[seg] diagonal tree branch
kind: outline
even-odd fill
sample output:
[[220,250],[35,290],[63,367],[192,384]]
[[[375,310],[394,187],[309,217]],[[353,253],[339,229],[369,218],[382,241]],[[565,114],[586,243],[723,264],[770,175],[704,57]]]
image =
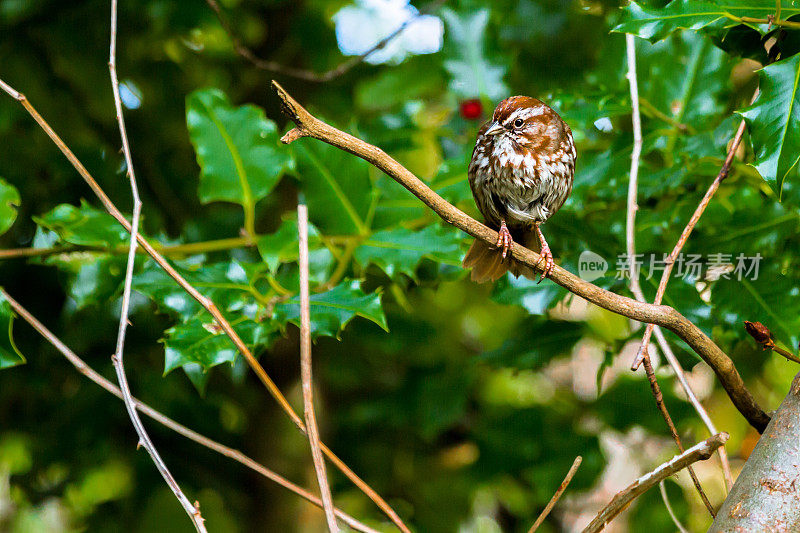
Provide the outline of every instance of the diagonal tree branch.
[[299,276],[301,309],[300,345],[301,359],[301,376],[304,414],[314,467],[319,486],[328,528],[331,533],[335,533],[339,531],[334,512],[334,506],[329,485],[327,479],[324,460],[320,449],[319,434],[313,402],[313,389],[310,316],[309,268],[308,245],[308,212],[306,204],[300,203],[298,207]]
[[182,491],[155,447],[146,431],[133,402],[124,366],[124,346],[128,322],[133,272],[135,264],[137,240],[142,203],[139,197],[132,160],[124,119],[119,90],[119,85],[116,68],[117,20],[118,4],[117,0],[111,0],[109,60],[108,64],[117,118],[126,166],[126,173],[129,179],[133,201],[133,210],[128,255],[115,353],[112,359],[125,406],[139,439],[139,444],[145,448],[160,473],[192,521],[197,532],[206,532],[204,520],[200,512],[199,502],[192,504]]
[[[245,466],[303,498],[321,509],[323,504],[320,499],[299,486],[289,481],[243,453],[217,442],[182,425],[132,396],[133,404],[137,410],[166,427],[207,448],[231,459]],[[99,386],[118,398],[123,399],[121,390],[93,369],[71,350],[54,334],[2,288],[0,286],[0,294],[6,299],[17,314],[22,318],[69,361],[80,373]],[[353,529],[366,533],[379,533],[340,510],[335,508],[336,515]]]
[[[644,303],[610,292],[584,280],[556,265],[549,278],[567,290],[605,309],[638,321],[657,324],[674,332],[690,346],[714,370],[733,403],[752,426],[761,431],[769,421],[769,416],[760,408],[751,394],[746,388],[731,359],[704,333],[676,310],[668,306]],[[445,200],[412,173],[379,148],[331,126],[313,116],[289,95],[277,82],[273,81],[273,86],[282,102],[284,112],[297,126],[281,138],[284,143],[290,143],[302,137],[311,137],[325,142],[368,161],[407,189],[448,223],[475,237],[490,243],[497,242],[497,232],[480,223]],[[540,255],[514,242],[511,249],[513,257],[523,263],[539,270]]]
[[596,533],[600,531],[621,512],[627,508],[633,500],[661,481],[697,461],[708,459],[714,451],[728,440],[729,435],[723,432],[713,436],[701,442],[636,480],[622,491],[615,495],[606,507],[588,524],[582,533]]
[[[248,364],[276,401],[284,412],[301,432],[305,433],[306,429],[304,422],[291,406],[286,398],[221,312],[217,306],[183,278],[140,232],[137,236],[138,243],[152,259],[210,314],[242,354]],[[45,132],[78,172],[112,217],[130,233],[133,227],[114,204],[80,161],[52,128],[31,104],[25,96],[0,79],[0,88],[20,103]],[[320,443],[321,450],[335,466],[378,506],[403,533],[411,533],[397,514],[382,497],[356,474],[323,443]]]

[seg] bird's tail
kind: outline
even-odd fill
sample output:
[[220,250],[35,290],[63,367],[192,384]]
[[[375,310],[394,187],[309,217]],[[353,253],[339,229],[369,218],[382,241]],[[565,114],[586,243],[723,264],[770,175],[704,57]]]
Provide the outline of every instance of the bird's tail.
[[[517,277],[524,276],[532,280],[536,279],[536,273],[534,269],[516,260],[509,255],[503,259],[501,248],[476,238],[468,251],[462,263],[464,268],[471,268],[471,279],[476,282],[481,283],[488,281],[495,281],[508,271]],[[538,239],[525,239],[531,241],[519,243],[535,251],[539,249]]]

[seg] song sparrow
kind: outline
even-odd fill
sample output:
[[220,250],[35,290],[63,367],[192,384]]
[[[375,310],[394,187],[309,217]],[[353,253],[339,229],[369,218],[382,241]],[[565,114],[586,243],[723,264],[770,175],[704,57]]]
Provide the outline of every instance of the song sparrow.
[[556,112],[539,100],[524,96],[513,96],[501,102],[494,111],[492,119],[480,128],[468,171],[469,182],[475,201],[487,224],[500,233],[495,247],[477,239],[472,245],[463,262],[464,267],[472,269],[471,278],[478,282],[497,279],[507,271],[535,279],[535,272],[530,267],[506,256],[513,240],[540,252],[544,265],[539,282],[551,272],[554,264],[552,253],[539,227],[564,204],[572,189],[576,154],[571,130]]

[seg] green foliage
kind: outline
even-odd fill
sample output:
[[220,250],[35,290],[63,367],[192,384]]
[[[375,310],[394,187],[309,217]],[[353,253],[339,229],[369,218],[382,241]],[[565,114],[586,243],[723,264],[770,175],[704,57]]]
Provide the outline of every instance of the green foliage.
[[20,364],[25,363],[25,358],[18,349],[14,341],[13,334],[13,323],[15,316],[10,304],[7,300],[4,295],[0,294],[0,330],[2,333],[0,336],[0,369],[9,368]]
[[67,281],[67,293],[74,302],[77,309],[82,309],[90,305],[104,303],[112,299],[121,293],[126,261],[125,257],[120,255],[116,256],[86,252],[57,255],[46,259],[44,263],[58,267]]
[[294,164],[290,154],[278,148],[277,128],[274,122],[266,118],[263,110],[249,104],[235,108],[221,91],[214,89],[205,89],[194,92],[187,97],[186,110],[186,120],[191,140],[197,154],[197,160],[201,170],[198,195],[201,202],[226,201],[241,204],[246,213],[253,213],[256,203],[268,195],[285,171],[293,168]]
[[461,239],[453,229],[432,225],[416,232],[400,228],[376,232],[355,249],[355,259],[364,266],[371,264],[378,266],[391,278],[401,273],[416,280],[416,271],[422,260],[426,258],[442,263],[456,266],[460,265],[462,254],[460,246]]
[[298,174],[308,203],[310,220],[322,231],[331,234],[366,234],[369,230],[372,205],[376,196],[368,172],[368,163],[329,145],[322,143],[298,143],[296,150],[298,165]]
[[[791,367],[773,367],[742,330],[741,320],[760,320],[789,348],[800,342],[800,264],[799,107],[800,31],[741,20],[741,16],[796,21],[800,9],[791,2],[723,2],[683,0],[618,4],[527,0],[454,0],[434,12],[444,23],[444,47],[437,53],[409,57],[399,65],[359,65],[329,83],[316,84],[254,69],[237,55],[206,4],[155,0],[120,6],[119,66],[129,135],[144,205],[143,232],[187,281],[213,302],[284,391],[297,390],[299,299],[296,200],[305,200],[310,213],[311,308],[317,405],[325,441],[420,531],[527,530],[578,453],[585,460],[570,490],[578,496],[544,525],[551,531],[581,527],[561,521],[584,512],[579,493],[596,488],[610,459],[605,443],[635,435],[649,446],[669,440],[644,378],[627,373],[627,357],[642,327],[583,302],[552,282],[503,277],[491,286],[473,284],[459,264],[471,239],[441,222],[407,190],[357,157],[309,138],[282,145],[278,136],[289,127],[267,85],[272,75],[317,116],[384,149],[455,206],[478,217],[465,174],[477,130],[502,97],[527,93],[551,104],[572,128],[579,152],[575,185],[567,204],[543,228],[560,265],[577,273],[580,255],[589,249],[608,261],[608,272],[593,283],[629,296],[617,263],[626,246],[625,216],[632,137],[624,32],[635,33],[644,144],[638,194],[636,249],[644,258],[642,290],[652,300],[660,273],[657,262],[671,248],[721,166],[742,114],[748,124],[744,145],[683,251],[705,258],[695,275],[671,280],[665,298],[728,352],[767,410],[780,400],[768,384],[790,380]],[[130,453],[130,425],[122,408],[50,358],[53,352],[26,327],[11,335],[13,312],[0,301],[6,335],[0,335],[0,369],[23,363],[22,353],[38,355],[26,367],[0,373],[0,485],[0,507],[18,510],[0,529],[115,531],[120,523],[138,523],[138,530],[181,530],[186,521],[147,459]],[[74,170],[15,102],[0,103],[0,228],[3,248],[33,247],[43,257],[2,261],[3,284],[99,371],[112,375],[108,356],[114,343],[129,234],[88,195]],[[149,258],[137,255],[126,361],[134,391],[201,432],[277,465],[291,479],[307,479],[307,441],[274,410],[220,325]],[[129,210],[130,195],[107,83],[107,3],[39,1],[1,4],[0,26],[10,45],[0,49],[4,80],[18,84],[122,210]],[[222,2],[221,6],[243,43],[270,62],[322,72],[342,63],[331,17],[350,0]],[[295,497],[241,482],[243,475],[156,433],[167,462],[208,511],[210,531],[297,531],[297,516],[307,511]],[[392,529],[362,495],[330,471],[336,502],[380,531]],[[681,432],[701,436],[704,430],[668,375],[658,373],[668,407]],[[747,427],[714,384],[706,397],[716,424],[740,440]],[[656,496],[634,506],[631,527],[656,533],[673,528]],[[673,504],[695,531],[708,528],[702,510],[684,486],[669,485]],[[730,269],[739,254],[761,257],[758,278],[739,279]],[[699,359],[671,334],[668,339],[688,371]],[[710,254],[729,254],[729,265],[708,274]],[[460,112],[461,103],[478,99],[478,117]],[[62,523],[48,522],[52,500]],[[266,501],[273,512],[266,516],[255,508]],[[747,108],[757,82],[762,95]]]
[[13,224],[17,216],[17,208],[20,203],[20,198],[18,190],[12,185],[8,183],[4,180],[0,179],[0,235],[6,232]]
[[756,158],[753,165],[764,178],[768,180],[779,196],[782,191],[784,183],[790,176],[797,179],[800,156],[800,92],[797,87],[800,76],[800,53],[768,66],[760,71],[760,95],[751,107],[740,112],[749,126]]
[[69,204],[61,204],[42,216],[33,218],[40,228],[55,232],[62,241],[69,244],[96,247],[111,247],[126,243],[130,240],[128,232],[108,214],[96,208],[82,200],[79,208]]
[[502,81],[507,68],[492,62],[486,57],[485,44],[489,12],[486,8],[470,14],[459,14],[450,9],[444,9],[442,13],[452,40],[450,58],[444,61],[444,67],[451,76],[450,89],[457,95],[463,98],[480,96],[494,102],[505,97],[508,93],[508,88]]
[[[259,295],[255,285],[265,270],[264,265],[232,261],[211,264],[187,264],[176,269],[184,278],[225,312],[243,312],[254,316],[253,309]],[[134,279],[133,288],[151,298],[165,311],[172,312],[185,321],[202,310],[200,304],[180,287],[154,262],[149,260],[144,268]]]
[[[743,16],[762,20],[776,12],[776,3],[758,0],[738,0],[727,2],[720,2],[697,0],[674,0],[663,7],[653,7],[635,2],[623,9],[624,15],[622,22],[615,27],[614,31],[632,33],[655,42],[681,29],[696,30],[707,29],[713,33],[718,33],[740,24]],[[781,16],[785,19],[800,13],[800,9],[791,0],[779,0]],[[755,29],[766,34],[767,24],[750,24]]]
[[[224,363],[234,364],[238,356],[238,350],[216,321],[207,313],[201,313],[165,331],[164,345],[165,349],[164,375],[177,368],[182,368],[200,393],[204,395],[210,375],[209,371],[212,367]],[[263,347],[270,344],[276,337],[275,324],[269,321],[256,321],[243,316],[232,315],[228,318],[237,333],[251,351],[256,353]]]
[[[367,294],[362,291],[358,283],[346,281],[332,289],[310,297],[311,319],[311,330],[312,336],[338,336],[339,332],[356,316],[360,316],[373,322],[388,332],[387,322],[381,306],[380,295],[376,293]],[[299,298],[294,298],[278,305],[275,311],[277,320],[281,322],[291,322],[299,325],[300,315],[300,307]]]
[[581,327],[571,322],[544,320],[533,320],[525,327],[526,335],[520,338],[509,339],[498,349],[484,353],[481,357],[489,363],[501,368],[505,367],[536,370],[550,362],[558,356],[568,354],[574,346],[585,334]]

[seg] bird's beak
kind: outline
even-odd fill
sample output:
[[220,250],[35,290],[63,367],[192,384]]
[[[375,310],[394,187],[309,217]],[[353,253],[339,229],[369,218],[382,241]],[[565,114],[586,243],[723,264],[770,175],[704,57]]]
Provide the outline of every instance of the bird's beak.
[[485,132],[486,135],[496,135],[504,131],[506,131],[505,130],[501,124],[497,122],[492,122],[489,127]]

